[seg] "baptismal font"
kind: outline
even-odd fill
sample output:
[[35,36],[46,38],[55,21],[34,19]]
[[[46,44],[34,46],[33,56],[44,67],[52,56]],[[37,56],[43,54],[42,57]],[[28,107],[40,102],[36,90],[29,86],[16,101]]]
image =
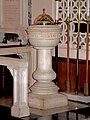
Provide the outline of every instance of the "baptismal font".
[[[40,15],[35,19],[34,24],[29,27],[28,26],[29,40],[31,44],[37,51],[37,67],[35,71],[33,73],[33,77],[36,81],[35,84],[30,87],[29,100],[29,104],[30,108],[44,109],[48,109],[57,107],[64,106],[68,104],[68,101],[67,96],[57,92],[59,88],[58,88],[53,81],[56,77],[56,73],[53,71],[52,66],[52,50],[58,45],[60,37],[60,33],[61,31],[59,26],[55,25],[53,20],[49,15],[45,13],[45,8],[43,11],[43,14]],[[31,111],[32,113],[32,109],[30,109]]]

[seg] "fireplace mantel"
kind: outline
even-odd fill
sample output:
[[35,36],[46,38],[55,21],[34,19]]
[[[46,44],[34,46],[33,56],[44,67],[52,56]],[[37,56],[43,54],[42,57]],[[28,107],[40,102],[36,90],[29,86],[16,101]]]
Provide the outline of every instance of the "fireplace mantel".
[[0,48],[0,55],[5,55],[14,54],[27,53],[28,53],[32,50],[30,48],[33,46],[26,46],[18,47],[20,46],[16,47],[5,47],[7,48],[4,47]]
[[[32,72],[34,71],[33,62],[35,62],[34,57],[34,52],[35,54],[33,47],[31,46],[23,46],[13,47],[9,46],[11,47],[6,47],[6,48],[4,47],[0,48],[0,65],[4,65],[7,66],[7,67],[10,71],[13,77],[13,103],[11,109],[11,115],[16,117],[20,117],[27,116],[31,113],[29,112],[28,99],[29,87],[32,83],[33,84]],[[11,54],[16,54],[20,57],[18,58],[7,57],[9,56],[7,55],[13,55]]]

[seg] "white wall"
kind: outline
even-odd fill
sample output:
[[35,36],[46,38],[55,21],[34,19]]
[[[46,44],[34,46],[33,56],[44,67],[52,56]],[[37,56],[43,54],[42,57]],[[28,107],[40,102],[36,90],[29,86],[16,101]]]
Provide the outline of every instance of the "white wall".
[[43,13],[43,8],[45,8],[46,12],[46,14],[49,14],[54,20],[55,16],[55,0],[32,0],[32,24],[33,22],[37,16]]

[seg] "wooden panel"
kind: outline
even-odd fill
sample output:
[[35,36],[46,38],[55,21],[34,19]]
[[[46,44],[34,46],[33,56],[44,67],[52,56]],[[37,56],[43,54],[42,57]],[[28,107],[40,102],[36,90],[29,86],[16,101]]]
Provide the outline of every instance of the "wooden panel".
[[70,75],[71,87],[71,92],[75,92],[76,84],[76,64],[72,62],[70,64]]
[[[58,85],[60,89],[60,91],[66,91],[66,83],[65,85],[66,81],[66,72],[67,68],[66,70],[67,65],[66,67],[67,61],[66,63],[66,58],[58,58]],[[79,60],[79,69],[78,84],[78,92],[79,92],[83,93],[84,91],[84,84],[86,77],[86,61],[84,60]],[[70,59],[70,68],[69,66],[70,70],[70,74],[69,72],[71,87],[71,92],[75,92],[76,84],[76,60],[74,59]],[[88,76],[89,80],[88,78],[89,84],[90,85],[90,60],[89,62],[89,78]],[[55,58],[53,58],[53,67],[55,71],[55,63],[54,65],[55,61]],[[90,92],[90,87],[89,88],[89,94]]]
[[66,63],[64,62],[59,62],[58,67],[58,76],[59,74],[58,79],[58,85],[60,89],[60,91],[65,91],[65,87],[66,77]]

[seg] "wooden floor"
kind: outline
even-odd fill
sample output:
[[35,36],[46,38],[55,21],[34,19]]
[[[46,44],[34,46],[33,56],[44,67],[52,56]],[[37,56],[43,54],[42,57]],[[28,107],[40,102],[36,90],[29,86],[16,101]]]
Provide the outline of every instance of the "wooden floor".
[[11,107],[12,105],[12,97],[11,96],[8,96],[4,97],[0,97],[0,105],[8,107]]

